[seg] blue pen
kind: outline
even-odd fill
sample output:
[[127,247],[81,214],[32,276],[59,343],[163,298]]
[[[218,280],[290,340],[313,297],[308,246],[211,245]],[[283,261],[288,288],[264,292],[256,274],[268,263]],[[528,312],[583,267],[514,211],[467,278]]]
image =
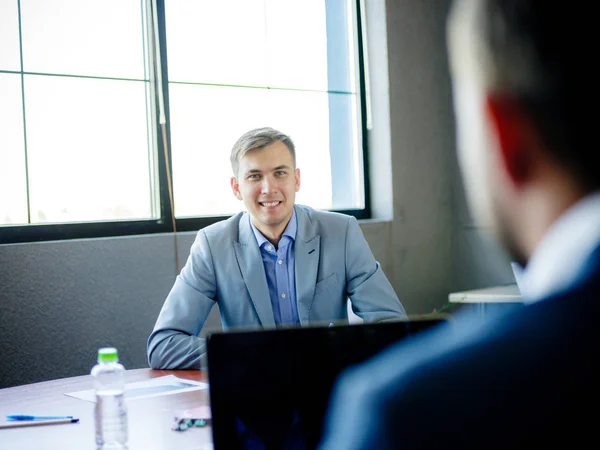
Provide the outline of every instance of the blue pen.
[[46,420],[67,419],[71,419],[74,417],[72,416],[45,416],[23,415],[7,415],[6,418],[8,420],[29,421],[34,420]]

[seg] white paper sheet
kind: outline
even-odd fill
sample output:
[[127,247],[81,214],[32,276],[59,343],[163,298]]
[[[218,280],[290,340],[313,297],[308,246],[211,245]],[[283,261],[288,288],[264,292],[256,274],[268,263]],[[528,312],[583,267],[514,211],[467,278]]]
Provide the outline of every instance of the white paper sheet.
[[[159,377],[137,382],[127,383],[125,386],[125,395],[127,399],[135,399],[162,396],[205,389],[207,389],[209,384],[202,382],[179,378],[174,375],[166,375],[168,376]],[[66,393],[66,395],[95,403],[96,400],[94,390],[88,390]]]

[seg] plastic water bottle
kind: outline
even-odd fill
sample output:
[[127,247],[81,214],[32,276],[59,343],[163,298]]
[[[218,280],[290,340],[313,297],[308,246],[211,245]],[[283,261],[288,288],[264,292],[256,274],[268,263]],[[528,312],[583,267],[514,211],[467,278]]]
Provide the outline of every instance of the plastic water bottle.
[[96,446],[98,450],[117,449],[127,449],[128,432],[127,421],[127,413],[124,394],[125,382],[125,368],[119,362],[117,348],[108,347],[99,349],[97,363],[92,369],[91,374],[94,378],[94,387],[96,395],[95,416],[95,432]]

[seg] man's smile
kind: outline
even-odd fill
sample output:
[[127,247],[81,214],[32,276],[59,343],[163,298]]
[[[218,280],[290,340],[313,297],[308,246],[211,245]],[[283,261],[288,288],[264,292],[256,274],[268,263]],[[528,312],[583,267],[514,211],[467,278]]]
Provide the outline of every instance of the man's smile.
[[283,202],[279,201],[273,201],[271,202],[259,202],[260,205],[264,207],[274,207]]

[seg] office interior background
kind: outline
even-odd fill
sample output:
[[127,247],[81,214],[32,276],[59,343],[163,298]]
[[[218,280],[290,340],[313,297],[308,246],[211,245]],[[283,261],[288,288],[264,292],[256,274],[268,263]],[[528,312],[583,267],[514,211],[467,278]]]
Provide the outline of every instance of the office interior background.
[[[369,93],[370,127],[365,130],[368,146],[367,160],[371,217],[359,222],[373,252],[410,315],[429,314],[445,305],[451,292],[515,282],[507,256],[473,222],[467,209],[456,157],[453,107],[445,43],[445,24],[449,0],[365,0],[362,4]],[[174,259],[176,244],[180,268],[185,262],[197,231],[179,231],[175,240],[171,232],[0,244],[0,388],[57,378],[88,374],[95,361],[97,347],[112,345],[118,347],[123,364],[129,369],[147,367],[146,342],[161,307],[175,279],[177,268]],[[220,329],[218,307],[214,307],[203,333]],[[16,195],[14,190],[4,188],[1,196]],[[305,184],[310,185],[309,173],[303,172]],[[110,134],[111,122],[107,117],[106,132]],[[69,133],[69,123],[64,123],[64,132]]]

